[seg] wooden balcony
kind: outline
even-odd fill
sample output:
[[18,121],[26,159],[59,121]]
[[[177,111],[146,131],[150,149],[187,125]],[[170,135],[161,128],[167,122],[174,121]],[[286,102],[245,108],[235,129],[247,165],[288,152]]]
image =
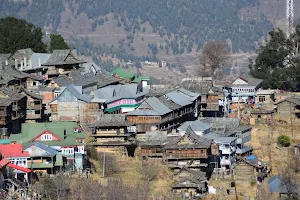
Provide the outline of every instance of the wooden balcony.
[[41,118],[41,114],[26,114],[26,119],[40,119]]
[[42,105],[41,104],[39,105],[29,105],[31,104],[27,105],[27,110],[41,110],[42,109]]
[[12,105],[12,110],[15,111],[20,110],[20,106],[18,105]]
[[188,159],[199,158],[197,159],[204,158],[208,158],[208,155],[206,154],[170,154],[165,157],[168,159]]

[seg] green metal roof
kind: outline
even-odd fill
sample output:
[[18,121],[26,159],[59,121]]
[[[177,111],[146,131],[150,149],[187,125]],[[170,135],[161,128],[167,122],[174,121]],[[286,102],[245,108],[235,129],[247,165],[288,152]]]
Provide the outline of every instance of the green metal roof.
[[132,82],[137,83],[139,83],[143,81],[144,80],[150,81],[151,79],[151,77],[149,76],[138,76],[137,78],[136,76]]
[[[49,146],[71,146],[80,145],[80,144],[76,142],[76,138],[85,138],[85,133],[86,132],[82,131],[79,133],[74,133],[74,128],[76,128],[80,126],[75,122],[51,122],[49,123],[26,123],[22,124],[22,133],[18,134],[11,134],[10,139],[13,141],[17,141],[17,143],[21,143],[25,146],[29,145],[31,140],[40,134],[44,131],[47,130],[51,132],[55,135],[63,139],[62,141],[38,141]],[[64,139],[64,130],[66,130],[66,139]]]
[[9,139],[0,139],[0,144],[10,144],[11,142],[11,140]]
[[130,71],[123,69],[125,68],[120,67],[115,70],[111,72],[110,71],[110,75],[116,74],[121,77],[127,79],[132,79],[134,77],[134,73]]

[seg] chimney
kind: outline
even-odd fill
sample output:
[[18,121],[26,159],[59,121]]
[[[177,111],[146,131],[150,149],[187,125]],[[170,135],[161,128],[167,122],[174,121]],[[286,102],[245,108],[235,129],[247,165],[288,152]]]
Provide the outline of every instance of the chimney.
[[41,60],[39,56],[38,61],[38,67],[41,67]]
[[5,65],[8,65],[8,60],[5,60]]
[[16,58],[15,61],[15,68],[18,69],[18,62]]

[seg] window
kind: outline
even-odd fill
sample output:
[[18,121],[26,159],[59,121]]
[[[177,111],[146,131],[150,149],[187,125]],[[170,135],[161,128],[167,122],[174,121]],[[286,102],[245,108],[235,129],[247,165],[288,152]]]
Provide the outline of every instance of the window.
[[54,97],[56,97],[60,95],[62,93],[59,91],[55,91],[54,93]]
[[52,135],[50,134],[43,134],[41,137],[42,142],[43,141],[52,140]]
[[265,102],[266,100],[265,96],[259,96],[259,102]]
[[37,86],[37,84],[34,80],[32,83],[33,86]]

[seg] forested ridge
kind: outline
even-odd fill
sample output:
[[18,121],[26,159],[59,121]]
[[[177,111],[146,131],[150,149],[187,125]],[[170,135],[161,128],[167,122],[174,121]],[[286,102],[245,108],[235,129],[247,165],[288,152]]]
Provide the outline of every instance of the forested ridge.
[[[256,42],[272,28],[272,24],[262,15],[252,18],[244,18],[240,17],[239,10],[246,7],[254,7],[259,4],[259,0],[188,0],[184,1],[180,0],[101,0],[77,0],[73,1],[69,0],[64,1],[58,0],[30,0],[13,2],[8,0],[2,0],[0,7],[0,17],[11,15],[25,19],[40,27],[51,26],[54,30],[58,28],[61,20],[60,15],[65,9],[65,5],[71,5],[74,17],[78,16],[81,13],[86,13],[92,21],[92,28],[103,25],[105,14],[114,13],[115,18],[120,22],[129,36],[134,38],[135,31],[142,31],[140,25],[146,22],[149,22],[154,32],[159,34],[166,39],[169,48],[173,54],[179,54],[185,52],[190,52],[194,49],[199,50],[206,41],[214,39],[219,40],[225,40],[230,39],[232,42],[232,49],[236,52],[240,50],[244,51],[253,50]],[[154,47],[149,44],[149,48]]]

